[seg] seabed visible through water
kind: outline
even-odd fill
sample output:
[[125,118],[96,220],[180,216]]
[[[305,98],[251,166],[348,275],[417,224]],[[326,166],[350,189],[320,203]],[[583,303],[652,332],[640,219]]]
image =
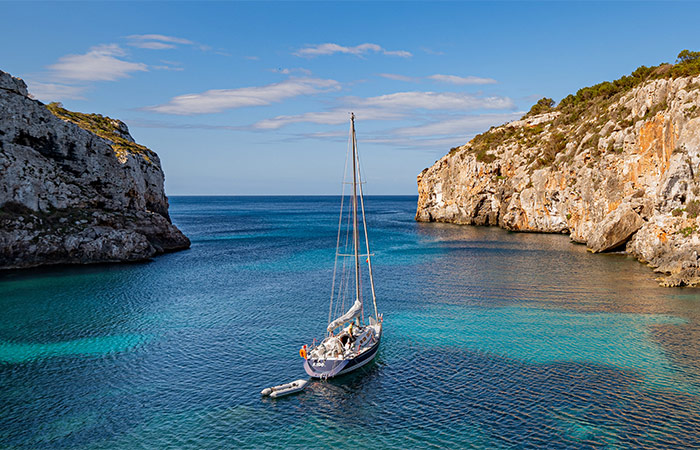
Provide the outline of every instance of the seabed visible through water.
[[519,448],[525,447],[700,448],[700,296],[695,289],[659,288],[650,269],[623,255],[593,255],[559,235],[516,234],[497,229],[414,222],[415,197],[367,197],[366,203],[379,305],[385,316],[383,342],[375,363],[334,381],[310,383],[304,393],[278,400],[260,398],[259,389],[305,376],[297,348],[321,336],[327,320],[339,201],[338,197],[175,197],[170,200],[173,220],[192,240],[192,250],[166,255],[144,264],[67,267],[2,273],[0,286],[0,448],[269,447],[416,447]]

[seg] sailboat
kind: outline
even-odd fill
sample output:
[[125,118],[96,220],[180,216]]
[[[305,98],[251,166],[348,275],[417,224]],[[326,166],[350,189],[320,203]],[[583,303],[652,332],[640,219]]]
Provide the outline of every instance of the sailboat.
[[[328,324],[326,328],[327,335],[320,343],[311,345],[308,349],[306,345],[300,349],[300,354],[304,359],[304,368],[308,375],[314,378],[326,379],[345,374],[361,367],[372,361],[377,354],[382,334],[383,316],[378,313],[373,276],[369,243],[366,224],[364,202],[359,159],[355,129],[355,116],[351,112],[348,156],[352,154],[352,183],[343,182],[343,192],[341,196],[341,208],[338,230]],[[366,280],[368,280],[373,309],[365,316],[364,296],[366,289]],[[352,193],[347,212],[345,210],[345,186],[352,184]],[[349,164],[346,157],[346,173]],[[364,247],[360,244],[364,239]]]

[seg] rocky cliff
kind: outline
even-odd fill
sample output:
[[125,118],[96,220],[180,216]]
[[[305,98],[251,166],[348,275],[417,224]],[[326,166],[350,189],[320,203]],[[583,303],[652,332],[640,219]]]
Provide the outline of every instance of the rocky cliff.
[[674,65],[666,64],[650,68],[642,67],[630,76],[584,89],[566,98],[556,107],[546,98],[521,120],[493,128],[463,146],[455,148],[418,176],[419,197],[416,220],[499,226],[509,230],[570,234],[572,240],[587,245],[592,252],[624,250],[664,274],[660,281],[667,286],[700,285],[700,109],[700,55],[691,52],[691,57]]
[[112,262],[142,260],[164,252],[188,248],[191,242],[171,223],[168,213],[168,201],[164,191],[164,177],[158,157],[154,152],[134,142],[124,123],[100,115],[73,113],[56,104],[46,105],[30,98],[24,82],[0,70],[0,269],[29,267],[47,264]]

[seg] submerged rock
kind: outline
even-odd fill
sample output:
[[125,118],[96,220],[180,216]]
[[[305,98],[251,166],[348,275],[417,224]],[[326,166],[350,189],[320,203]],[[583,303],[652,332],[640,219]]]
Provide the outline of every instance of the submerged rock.
[[31,98],[23,81],[0,70],[0,268],[21,268],[48,264],[113,262],[143,260],[164,252],[188,248],[191,242],[170,221],[167,198],[164,191],[164,177],[158,157],[154,152],[134,142],[123,122],[93,114],[84,114],[67,111],[57,104],[45,105]]

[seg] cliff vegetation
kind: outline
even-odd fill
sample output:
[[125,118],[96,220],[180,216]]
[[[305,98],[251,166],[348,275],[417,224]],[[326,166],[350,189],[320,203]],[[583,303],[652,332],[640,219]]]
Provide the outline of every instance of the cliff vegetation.
[[111,262],[143,260],[164,252],[188,248],[191,242],[171,223],[168,211],[169,205],[164,190],[164,176],[157,154],[135,142],[123,122],[96,114],[85,114],[68,111],[57,103],[46,105],[30,98],[26,85],[22,80],[0,71],[0,269],[30,267],[49,264]]
[[135,143],[129,134],[128,129],[124,123],[118,120],[103,116],[99,114],[89,114],[70,111],[64,108],[62,104],[57,102],[53,102],[46,105],[46,108],[57,117],[75,124],[81,128],[91,132],[111,142],[111,146],[117,156],[120,160],[124,160],[127,154],[132,154],[139,155],[149,162],[151,162],[153,152],[145,146]]
[[695,285],[700,283],[699,251],[700,167],[700,52],[683,50],[674,63],[648,67],[643,66],[617,80],[583,88],[556,103],[550,98],[542,98],[520,120],[492,128],[453,150],[418,176],[419,199],[416,219],[482,225],[497,225],[510,230],[569,233],[574,241],[584,243],[594,252],[623,250],[648,263],[666,276],[661,280],[664,285]]

